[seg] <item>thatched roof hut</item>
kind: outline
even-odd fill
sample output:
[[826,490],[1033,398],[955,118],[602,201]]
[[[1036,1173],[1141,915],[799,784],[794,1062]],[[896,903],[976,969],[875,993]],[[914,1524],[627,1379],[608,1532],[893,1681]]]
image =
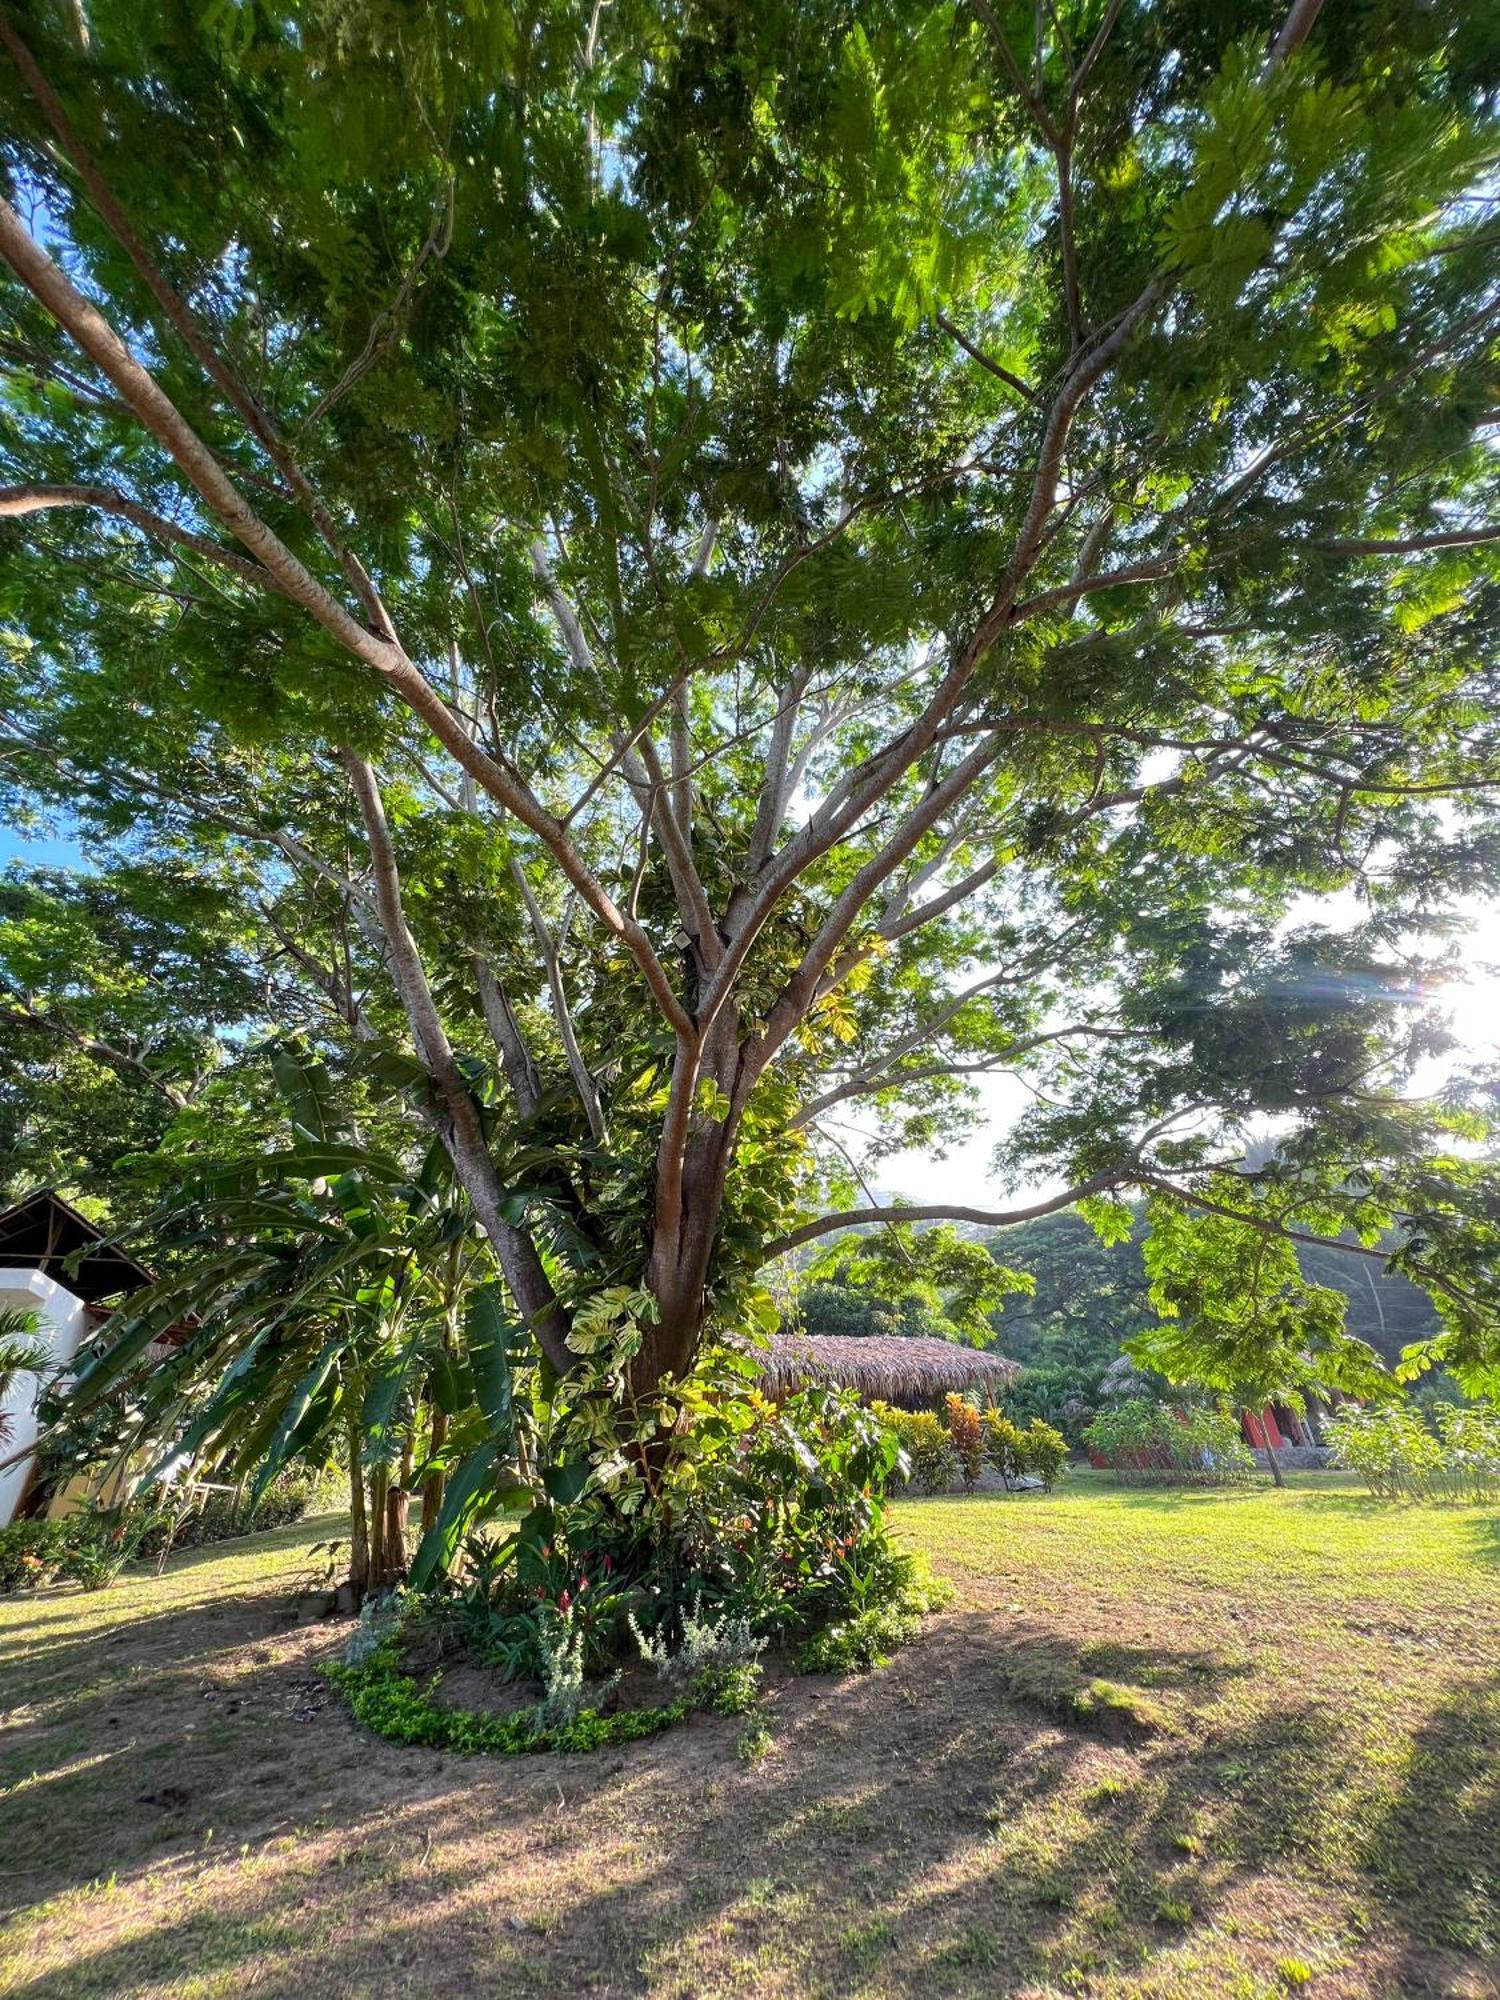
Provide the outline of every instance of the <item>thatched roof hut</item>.
[[985,1390],[998,1398],[1020,1373],[1019,1364],[1002,1356],[978,1351],[934,1337],[805,1335],[784,1333],[774,1336],[762,1367],[768,1394],[782,1397],[812,1383],[851,1387],[867,1399],[879,1399],[901,1407],[920,1408],[938,1404],[946,1393]]

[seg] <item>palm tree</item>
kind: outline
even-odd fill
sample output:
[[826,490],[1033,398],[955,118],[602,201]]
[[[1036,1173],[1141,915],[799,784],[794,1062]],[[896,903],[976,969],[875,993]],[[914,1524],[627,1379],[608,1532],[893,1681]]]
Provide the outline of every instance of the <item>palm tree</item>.
[[27,1309],[0,1309],[0,1449],[9,1441],[14,1416],[3,1409],[20,1374],[41,1372],[51,1358],[51,1349],[41,1337],[41,1317],[36,1311]]

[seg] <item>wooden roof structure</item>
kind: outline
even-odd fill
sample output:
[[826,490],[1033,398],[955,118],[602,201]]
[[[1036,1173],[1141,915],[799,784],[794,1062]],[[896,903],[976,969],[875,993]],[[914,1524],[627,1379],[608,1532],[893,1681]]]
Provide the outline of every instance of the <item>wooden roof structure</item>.
[[105,1239],[105,1234],[53,1189],[39,1189],[0,1214],[0,1269],[36,1269],[91,1305],[141,1288],[155,1281],[152,1272]]
[[946,1394],[979,1389],[999,1397],[1021,1373],[1019,1364],[1001,1355],[975,1350],[936,1337],[810,1335],[785,1333],[774,1335],[762,1368],[767,1393],[781,1397],[813,1384],[851,1387],[868,1400],[878,1399],[903,1407],[924,1407],[938,1402]]

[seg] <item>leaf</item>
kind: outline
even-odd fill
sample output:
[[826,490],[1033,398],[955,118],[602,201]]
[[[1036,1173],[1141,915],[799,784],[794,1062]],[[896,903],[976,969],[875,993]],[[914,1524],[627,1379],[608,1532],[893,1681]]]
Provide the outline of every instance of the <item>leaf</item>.
[[299,1059],[283,1047],[271,1053],[271,1068],[296,1129],[313,1141],[326,1144],[346,1138],[348,1134],[347,1121],[327,1068],[323,1063]]
[[550,1467],[543,1473],[543,1483],[550,1497],[560,1506],[568,1506],[577,1502],[587,1488],[592,1470],[590,1461],[585,1457],[560,1465]]
[[497,1445],[510,1443],[513,1417],[513,1379],[509,1351],[513,1329],[500,1308],[498,1285],[491,1283],[480,1287],[470,1298],[466,1319],[470,1370],[479,1407],[489,1422]]

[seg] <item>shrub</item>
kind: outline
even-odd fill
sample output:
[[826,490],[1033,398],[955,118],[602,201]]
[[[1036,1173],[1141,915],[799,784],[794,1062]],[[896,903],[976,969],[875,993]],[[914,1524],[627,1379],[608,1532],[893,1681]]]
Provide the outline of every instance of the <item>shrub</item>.
[[1325,1427],[1337,1464],[1358,1474],[1377,1497],[1484,1502],[1500,1497],[1500,1412],[1492,1408],[1439,1406],[1435,1412],[1436,1434],[1410,1404],[1372,1410],[1344,1408]]
[[[13,1594],[57,1580],[78,1582],[85,1590],[106,1587],[129,1561],[160,1555],[171,1532],[172,1513],[153,1500],[106,1509],[89,1507],[58,1519],[20,1520],[0,1530],[0,1594]],[[276,1481],[253,1512],[236,1506],[234,1495],[213,1493],[181,1521],[171,1540],[174,1551],[296,1521],[306,1512],[312,1492],[311,1482],[298,1476]]]
[[1112,1409],[1101,1410],[1084,1432],[1085,1443],[1124,1483],[1150,1485],[1217,1485],[1244,1482],[1253,1476],[1256,1464],[1240,1433],[1238,1419],[1225,1408],[1206,1405],[1179,1407],[1134,1397]]
[[138,1552],[142,1557],[159,1556],[170,1534],[173,1551],[211,1544],[295,1523],[305,1516],[313,1499],[313,1482],[303,1474],[288,1474],[274,1480],[253,1509],[232,1492],[209,1491],[181,1517],[173,1533],[170,1511],[142,1537]]
[[[958,1474],[958,1459],[948,1426],[932,1410],[908,1411],[877,1403],[873,1407],[880,1420],[895,1434],[907,1464],[905,1481],[922,1494],[928,1496],[948,1491]],[[903,1483],[898,1473],[893,1476],[893,1484]]]
[[633,1616],[628,1620],[642,1657],[671,1686],[719,1686],[734,1671],[752,1664],[765,1647],[766,1639],[755,1635],[744,1617],[725,1616],[717,1620],[704,1612],[700,1603],[683,1618],[680,1646],[671,1649],[663,1634],[646,1635]]
[[1023,1435],[1025,1469],[1042,1483],[1044,1490],[1050,1491],[1066,1466],[1069,1449],[1066,1439],[1061,1432],[1039,1418],[1033,1418]]
[[0,1530],[0,1594],[10,1594],[34,1588],[51,1580],[58,1572],[67,1548],[67,1523],[62,1521],[24,1519]]
[[950,1593],[912,1557],[905,1557],[899,1588],[844,1621],[826,1627],[801,1645],[793,1659],[794,1670],[803,1674],[865,1671],[887,1664],[890,1652],[914,1638],[922,1615],[946,1602]]
[[981,1421],[984,1457],[1008,1489],[1013,1487],[1022,1475],[1025,1450],[1023,1434],[1003,1410],[989,1407],[983,1412]]
[[946,1421],[949,1438],[960,1475],[966,1490],[972,1490],[977,1483],[984,1464],[983,1431],[979,1412],[960,1395],[950,1392],[946,1397]]
[[[894,1544],[881,1494],[901,1454],[891,1428],[850,1393],[814,1387],[777,1404],[742,1393],[728,1420],[723,1397],[710,1400],[703,1429],[633,1508],[602,1504],[590,1491],[574,1502],[538,1505],[514,1530],[469,1535],[462,1575],[439,1580],[427,1597],[423,1619],[456,1635],[460,1645],[510,1679],[543,1685],[558,1679],[557,1620],[565,1621],[583,1676],[609,1671],[625,1657],[633,1630],[637,1647],[670,1680],[705,1700],[733,1687],[769,1637],[796,1639],[898,1598],[911,1568]],[[930,1415],[950,1463],[946,1430]]]

